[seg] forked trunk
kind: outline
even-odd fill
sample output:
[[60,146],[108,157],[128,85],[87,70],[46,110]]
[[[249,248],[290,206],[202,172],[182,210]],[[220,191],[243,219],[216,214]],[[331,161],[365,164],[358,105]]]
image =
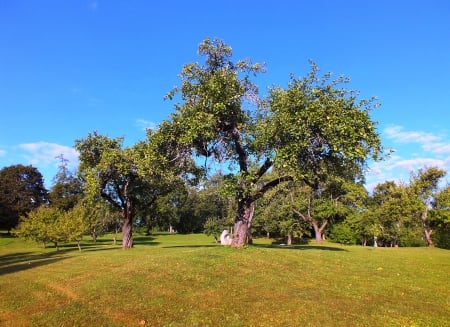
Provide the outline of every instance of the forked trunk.
[[428,247],[434,247],[434,243],[431,236],[433,231],[430,229],[424,228],[424,234]]
[[232,241],[231,246],[236,247],[242,247],[250,243],[252,239],[251,236],[251,224],[253,216],[254,210],[253,204],[250,199],[246,198],[239,201],[234,230],[233,240]]
[[320,227],[318,221],[311,217],[311,222],[313,226],[315,234],[315,238],[317,243],[321,243],[323,240],[323,232],[326,227],[328,223],[327,219],[323,222],[321,226]]

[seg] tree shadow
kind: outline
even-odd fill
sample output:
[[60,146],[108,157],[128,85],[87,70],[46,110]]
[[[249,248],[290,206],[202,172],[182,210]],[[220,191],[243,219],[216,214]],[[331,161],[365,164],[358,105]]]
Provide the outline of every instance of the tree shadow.
[[162,246],[162,248],[205,248],[218,247],[222,245],[220,244],[212,244],[208,245],[204,244],[205,245],[172,245]]
[[149,245],[154,246],[160,244],[160,242],[156,242],[155,239],[155,237],[151,236],[141,236],[137,235],[139,236],[133,236],[133,245]]
[[261,248],[282,249],[285,250],[300,250],[298,251],[313,250],[331,251],[340,252],[348,252],[348,250],[336,247],[329,246],[323,245],[289,245],[291,246],[280,244],[253,244],[249,246]]
[[69,257],[64,254],[69,250],[60,250],[60,251],[41,253],[25,252],[9,254],[0,256],[0,276],[3,275],[17,272],[34,268],[46,265],[63,260]]
[[[0,255],[0,276],[3,275],[13,273],[38,267],[50,264],[70,258],[69,253],[77,253],[97,251],[121,250],[121,246],[109,246],[92,244],[91,246],[82,245],[82,251],[80,252],[77,246],[72,244],[62,244],[57,251],[53,246],[53,250],[53,251],[43,253],[29,252],[9,253],[11,254]],[[47,249],[51,249],[52,247],[47,247]]]

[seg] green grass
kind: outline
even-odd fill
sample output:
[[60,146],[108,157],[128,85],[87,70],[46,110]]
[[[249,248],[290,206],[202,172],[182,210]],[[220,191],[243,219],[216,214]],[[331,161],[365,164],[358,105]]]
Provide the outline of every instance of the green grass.
[[341,246],[329,243],[320,246],[310,245],[287,247],[271,246],[269,240],[257,239],[254,246],[243,249],[235,249],[214,244],[211,238],[201,235],[172,235],[162,234],[148,237],[137,235],[135,248],[124,251],[118,246],[112,246],[110,239],[102,239],[96,246],[85,240],[82,253],[78,251],[75,245],[67,246],[58,251],[53,248],[43,249],[35,244],[4,236],[0,238],[0,326],[271,326],[450,326],[450,251],[424,248],[370,248]]

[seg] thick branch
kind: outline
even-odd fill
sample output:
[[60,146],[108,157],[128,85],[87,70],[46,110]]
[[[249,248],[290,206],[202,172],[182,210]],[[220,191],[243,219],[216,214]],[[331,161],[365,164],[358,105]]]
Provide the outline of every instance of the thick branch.
[[232,134],[233,140],[236,150],[238,156],[238,160],[241,172],[247,172],[248,169],[247,164],[247,154],[240,141],[239,131],[235,128]]
[[294,208],[292,208],[293,212],[296,214],[302,219],[306,222],[311,222],[311,218],[310,220],[311,217],[307,217],[304,215],[299,211]]
[[267,183],[259,190],[254,194],[252,198],[252,202],[255,201],[260,198],[268,191],[283,182],[291,181],[294,179],[290,176],[282,176]]
[[273,162],[268,157],[263,164],[259,169],[255,176],[254,181],[255,184],[270,168],[271,166],[272,168]]
[[306,216],[302,214],[299,210],[295,209],[294,205],[294,201],[292,192],[291,191],[290,196],[292,207],[293,212],[299,216],[302,219],[306,222],[313,222],[313,219],[309,213],[309,208],[308,211],[308,215]]

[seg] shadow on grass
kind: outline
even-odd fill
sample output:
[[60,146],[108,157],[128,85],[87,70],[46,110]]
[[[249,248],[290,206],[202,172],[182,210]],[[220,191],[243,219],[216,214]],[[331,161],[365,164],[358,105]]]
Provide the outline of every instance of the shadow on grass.
[[37,254],[32,252],[25,252],[9,254],[4,255],[0,256],[0,276],[6,274],[13,273],[38,267],[46,265],[66,259],[68,257],[64,255],[64,253],[71,250],[59,250],[61,251],[50,252]]
[[152,246],[160,244],[160,242],[156,242],[155,239],[155,237],[151,236],[145,236],[135,235],[137,236],[133,236],[133,245],[150,245]]
[[212,244],[208,245],[204,244],[206,245],[172,245],[162,246],[162,248],[204,248],[217,247],[222,245],[220,244]]
[[[31,269],[42,266],[47,265],[70,258],[69,253],[80,253],[76,245],[64,244],[59,247],[59,250],[54,249],[44,253],[29,252],[9,253],[11,254],[0,255],[0,276],[25,270]],[[121,250],[121,246],[109,246],[92,244],[91,246],[82,245],[82,252],[98,251]],[[52,247],[50,246],[45,249],[52,249]]]
[[263,248],[281,249],[286,250],[315,250],[330,251],[334,251],[338,252],[342,251],[344,252],[348,252],[348,250],[336,247],[327,246],[323,245],[290,245],[292,246],[277,244],[253,244],[249,246]]

